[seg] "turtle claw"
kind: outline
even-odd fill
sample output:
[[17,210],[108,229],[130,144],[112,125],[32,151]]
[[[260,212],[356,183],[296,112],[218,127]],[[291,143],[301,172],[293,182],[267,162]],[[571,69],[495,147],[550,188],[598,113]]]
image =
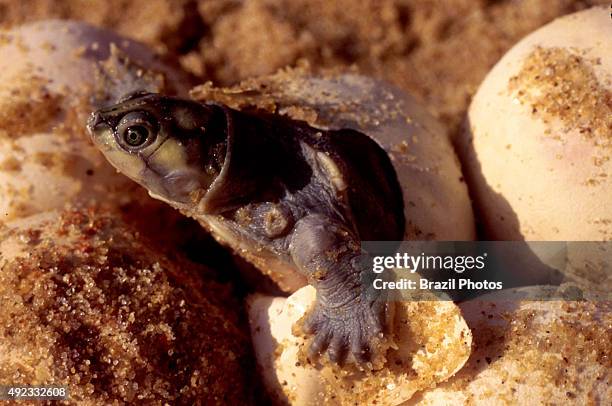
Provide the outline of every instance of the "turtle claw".
[[344,363],[348,354],[348,347],[345,341],[345,337],[341,336],[333,337],[327,350],[330,361],[336,364],[341,365]]
[[313,336],[307,353],[310,360],[319,360],[326,356],[333,363],[341,366],[347,363],[353,363],[364,369],[372,369],[373,360],[378,358],[382,351],[386,350],[387,346],[382,345],[385,340],[382,327],[384,323],[386,310],[386,303],[369,303],[359,300],[341,310],[335,309],[329,310],[317,303],[312,311],[306,315],[303,324],[303,331],[306,336]]

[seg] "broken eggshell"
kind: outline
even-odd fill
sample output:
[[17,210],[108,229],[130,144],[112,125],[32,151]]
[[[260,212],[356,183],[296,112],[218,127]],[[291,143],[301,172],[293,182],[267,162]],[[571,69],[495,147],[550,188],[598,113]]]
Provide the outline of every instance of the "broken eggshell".
[[[82,22],[66,20],[43,20],[0,31],[0,48],[3,57],[0,61],[0,81],[3,85],[0,89],[1,94],[10,94],[12,90],[10,86],[11,82],[18,84],[27,78],[43,80],[49,92],[70,97],[72,102],[81,97],[91,95],[92,88],[96,87],[94,80],[97,75],[114,75],[115,86],[105,89],[111,103],[129,91],[145,89],[160,90],[162,85],[167,93],[176,94],[184,94],[189,82],[184,74],[162,62],[158,56],[145,45],[118,35],[111,31],[95,27]],[[113,66],[114,72],[97,71],[96,65],[101,61],[108,61],[113,52],[123,60],[124,66]],[[120,80],[123,87],[117,85]]]
[[90,112],[97,106],[114,100],[127,92],[139,89],[155,91],[178,92],[187,84],[181,75],[159,61],[145,46],[118,36],[108,31],[77,22],[52,20],[36,22],[0,32],[0,163],[0,213],[3,221],[47,210],[62,208],[67,201],[86,200],[100,200],[115,206],[122,205],[134,199],[137,189],[127,178],[118,175],[91,144],[85,131],[85,123]]
[[395,338],[398,348],[389,350],[386,363],[383,368],[368,374],[348,368],[339,369],[328,364],[318,368],[301,360],[300,351],[309,344],[303,338],[292,335],[292,325],[302,317],[315,300],[316,290],[308,285],[287,298],[253,295],[248,300],[249,320],[257,359],[264,381],[274,400],[280,404],[303,405],[329,405],[362,404],[397,405],[409,399],[419,390],[430,387],[449,378],[461,368],[468,358],[471,346],[471,334],[456,305],[450,301],[430,300],[397,302],[394,317]]
[[510,404],[530,405],[541,404],[607,404],[612,397],[610,359],[610,327],[612,323],[611,303],[608,294],[601,296],[594,292],[582,291],[581,301],[571,297],[578,290],[572,285],[556,286],[536,286],[498,291],[458,305],[473,334],[474,349],[464,367],[450,379],[435,388],[418,393],[403,406],[464,404],[485,405]]

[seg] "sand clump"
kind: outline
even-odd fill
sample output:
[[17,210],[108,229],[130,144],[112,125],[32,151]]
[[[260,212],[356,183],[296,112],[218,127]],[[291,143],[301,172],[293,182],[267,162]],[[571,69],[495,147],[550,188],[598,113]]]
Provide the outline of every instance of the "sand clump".
[[176,258],[171,262],[150,247],[146,240],[106,214],[93,209],[70,209],[59,213],[52,212],[5,224],[0,231],[0,309],[0,381],[32,385],[68,385],[71,401],[92,404],[119,402],[168,402],[172,404],[245,404],[248,400],[248,336],[241,330],[235,310],[239,307],[226,289],[197,277],[199,267]]
[[529,105],[534,115],[547,122],[553,117],[560,119],[563,124],[569,128],[578,130],[580,134],[602,144],[612,146],[612,92],[604,84],[600,83],[590,65],[600,65],[601,61],[591,61],[587,64],[581,55],[572,54],[568,50],[558,47],[537,47],[526,59],[520,72],[509,80],[509,89],[521,103]]

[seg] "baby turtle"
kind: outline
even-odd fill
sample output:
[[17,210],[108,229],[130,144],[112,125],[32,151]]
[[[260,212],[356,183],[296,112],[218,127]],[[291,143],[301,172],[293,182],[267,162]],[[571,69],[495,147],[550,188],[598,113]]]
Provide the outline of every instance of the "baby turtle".
[[150,93],[138,92],[126,96],[112,106],[93,113],[87,126],[94,142],[117,169],[147,189],[151,196],[165,202],[196,219],[220,241],[262,269],[291,268],[304,275],[317,291],[317,302],[299,325],[304,334],[314,337],[309,349],[309,355],[316,358],[326,353],[331,361],[340,364],[350,361],[364,366],[383,351],[390,305],[379,292],[369,289],[365,281],[360,242],[382,240],[397,241],[403,239],[405,223],[402,192],[388,155],[375,141],[358,131],[347,129],[327,131],[311,127],[304,122],[261,111],[239,111],[217,103],[204,103]]

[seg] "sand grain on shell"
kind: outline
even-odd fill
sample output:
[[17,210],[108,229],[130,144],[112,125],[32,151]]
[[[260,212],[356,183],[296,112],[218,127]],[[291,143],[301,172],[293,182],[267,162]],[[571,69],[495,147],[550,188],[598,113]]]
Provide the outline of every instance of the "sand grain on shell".
[[[603,404],[612,394],[610,387],[612,380],[612,346],[610,339],[612,328],[611,303],[603,301],[564,302],[554,301],[532,302],[523,301],[515,311],[501,312],[497,309],[507,307],[503,302],[481,302],[479,319],[469,323],[474,336],[473,351],[466,365],[452,378],[439,387],[445,392],[465,395],[464,404],[516,404],[517,399],[529,399],[530,403],[565,404]],[[423,400],[420,394],[414,401]],[[601,398],[602,392],[608,394]]]
[[579,54],[563,48],[554,47],[550,48],[537,47],[525,60],[520,72],[509,80],[509,90],[522,104],[530,107],[533,115],[547,122],[554,118],[560,120],[567,130],[575,130],[602,146],[612,147],[612,92],[609,85],[602,83],[595,74],[593,67],[601,62],[594,60],[590,60]]
[[49,92],[47,88],[48,81],[33,74],[25,73],[19,77],[14,79],[11,83],[10,88],[0,88],[0,92],[5,94],[0,100],[0,137],[14,138],[40,132],[48,131],[57,123],[63,100],[63,96]]

